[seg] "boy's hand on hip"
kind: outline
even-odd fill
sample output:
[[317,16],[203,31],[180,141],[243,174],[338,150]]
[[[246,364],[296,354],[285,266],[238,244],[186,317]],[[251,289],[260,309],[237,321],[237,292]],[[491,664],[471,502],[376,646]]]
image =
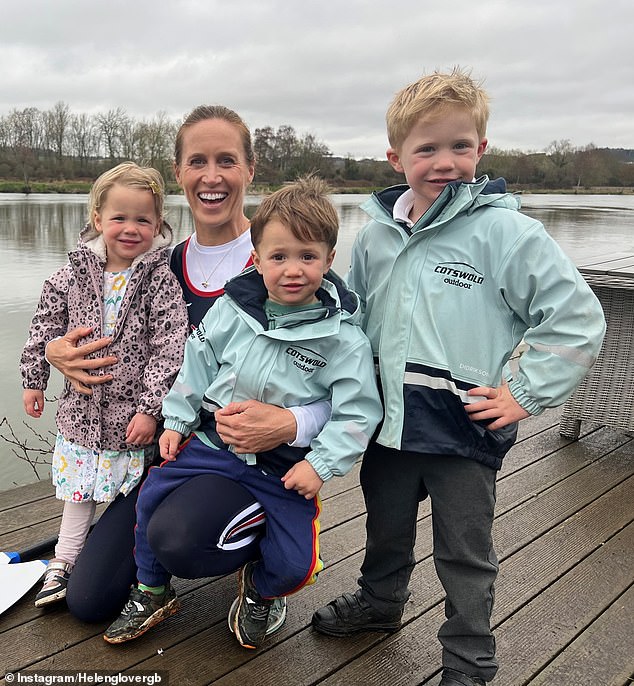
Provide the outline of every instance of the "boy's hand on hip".
[[531,414],[521,407],[510,391],[507,383],[503,383],[500,387],[495,388],[489,387],[479,387],[468,390],[468,396],[483,396],[484,399],[465,405],[465,410],[473,421],[493,420],[486,428],[490,430],[497,430],[528,417]]
[[316,497],[324,482],[319,476],[311,464],[307,460],[304,460],[294,465],[281,479],[286,489],[294,489],[308,500]]

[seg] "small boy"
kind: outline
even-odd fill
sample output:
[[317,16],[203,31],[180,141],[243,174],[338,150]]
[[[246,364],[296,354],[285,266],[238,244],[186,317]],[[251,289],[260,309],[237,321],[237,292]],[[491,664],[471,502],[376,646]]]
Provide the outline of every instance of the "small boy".
[[[362,459],[361,481],[367,508],[367,545],[357,592],[339,597],[314,613],[313,626],[322,633],[341,637],[368,630],[397,631],[409,593],[408,582],[415,563],[413,553],[419,500],[431,497],[435,568],[446,592],[446,620],[438,633],[443,650],[442,686],[472,686],[490,681],[496,673],[495,644],[490,628],[494,583],[498,568],[491,535],[494,514],[496,473],[516,437],[517,421],[563,403],[596,360],[605,330],[604,315],[595,296],[566,256],[538,222],[518,212],[519,200],[505,192],[504,180],[490,182],[486,176],[473,180],[477,165],[487,146],[488,97],[467,73],[457,70],[425,76],[398,92],[387,112],[388,160],[394,169],[405,174],[407,183],[375,194],[363,207],[372,219],[360,232],[353,247],[349,283],[365,305],[363,325],[378,361],[384,404],[384,422]],[[512,379],[505,365],[522,338],[528,346]]]
[[[382,415],[370,345],[358,324],[361,315],[359,299],[330,271],[339,226],[336,210],[326,197],[326,184],[313,176],[288,185],[264,199],[252,220],[253,266],[226,284],[224,296],[216,303],[187,341],[183,366],[163,405],[165,430],[160,439],[161,454],[167,462],[151,470],[138,498],[135,556],[139,581],[119,618],[107,629],[104,639],[112,644],[132,640],[177,610],[177,600],[166,571],[152,553],[147,540],[148,521],[156,508],[175,487],[199,474],[218,474],[243,485],[259,502],[267,517],[260,544],[261,559],[248,563],[240,570],[237,608],[230,613],[233,631],[243,647],[258,648],[271,630],[268,619],[274,599],[284,597],[313,582],[322,567],[318,544],[320,501],[318,494],[324,480],[347,472],[364,451]],[[232,402],[252,399],[280,406],[298,406],[326,399],[333,405],[330,418],[308,448],[281,446],[265,454],[237,455],[223,442],[215,430],[214,411]]]

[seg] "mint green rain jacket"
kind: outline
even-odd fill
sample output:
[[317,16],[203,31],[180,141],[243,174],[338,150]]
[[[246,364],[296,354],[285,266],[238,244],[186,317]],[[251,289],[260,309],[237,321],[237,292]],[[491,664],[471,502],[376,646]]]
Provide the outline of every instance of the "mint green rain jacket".
[[388,447],[425,453],[462,455],[499,469],[503,457],[515,440],[516,425],[495,432],[470,419],[464,409],[469,388],[500,385],[507,371],[505,365],[522,339],[528,346],[509,385],[513,395],[522,407],[534,416],[565,401],[597,358],[606,327],[600,304],[575,267],[539,222],[519,212],[519,197],[506,193],[504,181],[483,177],[472,183],[450,184],[410,231],[392,219],[393,204],[408,186],[396,186],[374,195],[362,207],[372,218],[360,232],[353,247],[348,285],[360,295],[364,310],[363,325],[379,363],[385,418],[377,442]]
[[359,325],[361,312],[358,299],[333,272],[329,272],[317,294],[323,306],[292,313],[276,320],[276,327],[269,331],[263,308],[267,293],[260,275],[253,267],[226,283],[225,295],[216,302],[187,341],[183,366],[172,389],[163,403],[165,426],[187,436],[192,431],[207,444],[222,448],[226,447],[215,432],[214,409],[232,402],[253,399],[283,407],[300,406],[327,399],[332,403],[331,417],[307,449],[284,446],[256,456],[257,463],[269,472],[282,475],[297,461],[308,459],[322,480],[345,474],[364,451],[382,415],[373,359],[369,342]]

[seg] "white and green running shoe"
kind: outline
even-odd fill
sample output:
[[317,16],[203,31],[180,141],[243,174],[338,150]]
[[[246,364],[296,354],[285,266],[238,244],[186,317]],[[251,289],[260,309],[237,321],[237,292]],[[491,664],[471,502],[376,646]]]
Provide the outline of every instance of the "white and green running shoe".
[[[246,648],[256,649],[260,647],[269,633],[269,618],[276,599],[263,598],[256,589],[252,578],[254,563],[249,561],[239,572],[238,578],[239,582],[239,592],[236,609],[233,613],[232,622],[234,634],[241,645]],[[276,618],[275,623],[279,629],[284,620],[286,612],[285,604],[281,611],[283,616]]]
[[[274,599],[269,611],[266,633],[267,637],[275,633],[281,629],[285,623],[287,611],[287,603],[286,596]],[[234,633],[234,623],[239,601],[239,598],[235,598],[230,608],[227,620],[230,631]]]

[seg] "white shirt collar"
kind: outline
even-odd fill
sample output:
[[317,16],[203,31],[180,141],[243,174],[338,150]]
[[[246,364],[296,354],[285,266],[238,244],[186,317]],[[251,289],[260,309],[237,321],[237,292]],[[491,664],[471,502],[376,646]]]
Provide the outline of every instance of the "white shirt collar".
[[402,194],[399,197],[396,201],[393,208],[393,220],[406,224],[409,228],[413,227],[413,222],[408,218],[414,204],[414,193],[410,187]]

